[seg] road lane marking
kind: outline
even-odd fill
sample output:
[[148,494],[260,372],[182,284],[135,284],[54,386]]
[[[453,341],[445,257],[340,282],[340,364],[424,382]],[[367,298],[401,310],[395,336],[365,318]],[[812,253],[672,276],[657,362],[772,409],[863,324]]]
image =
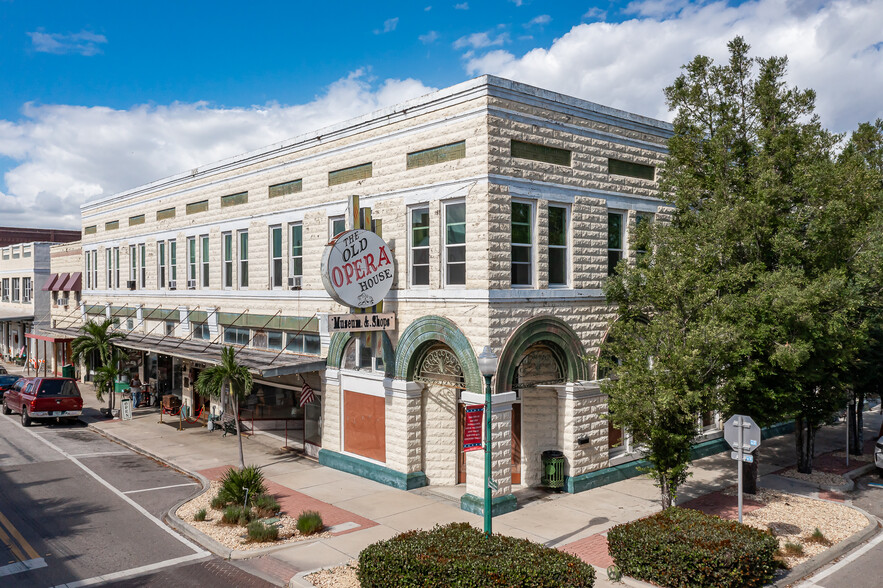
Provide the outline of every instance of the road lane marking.
[[0,567],[0,577],[11,575],[35,569],[47,567],[46,561],[42,558],[33,559],[17,562]]
[[[22,428],[21,430],[37,439],[49,447],[53,449],[71,461],[80,468],[97,481],[130,505],[160,528],[192,550],[201,557],[210,555],[210,553],[204,550],[199,546],[179,534],[171,528],[165,525],[162,521],[151,514],[145,509],[86,466],[77,459],[47,439],[28,428]],[[11,423],[15,420],[6,415],[0,415]]]
[[846,557],[822,572],[812,577],[805,582],[800,584],[797,588],[810,588],[814,587],[823,588],[818,582],[838,571],[853,561],[857,559],[875,547],[883,541],[883,534],[879,534],[865,546],[853,552]]
[[131,451],[117,451],[115,452],[99,452],[79,454],[71,454],[71,457],[78,457],[76,458],[85,457],[110,456],[119,455],[129,455],[135,453]]
[[190,483],[186,483],[174,485],[159,487],[134,490],[123,492],[128,495],[128,494],[144,492],[174,488],[198,485],[197,483],[194,482]]
[[0,527],[0,539],[12,553],[15,558],[20,562],[24,560],[25,558],[24,554],[19,548],[12,540],[8,534]]
[[[23,548],[29,559],[39,559],[40,557],[36,551],[21,534],[12,524],[7,517],[0,511],[0,524],[15,538],[19,545]],[[19,557],[19,561],[23,561],[25,557]]]
[[205,554],[195,554],[126,570],[106,574],[86,579],[58,585],[53,588],[77,588],[104,583],[129,577],[140,575],[161,569],[204,558],[209,556],[208,552],[202,552]]

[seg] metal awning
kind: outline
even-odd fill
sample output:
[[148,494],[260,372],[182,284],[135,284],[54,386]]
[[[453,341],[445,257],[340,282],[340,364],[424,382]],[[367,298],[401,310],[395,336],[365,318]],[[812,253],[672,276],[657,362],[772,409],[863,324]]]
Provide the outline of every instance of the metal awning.
[[[145,336],[139,333],[133,333],[123,338],[113,340],[114,345],[124,348],[158,353],[209,364],[221,364],[222,349],[228,345],[220,343],[210,343],[200,340],[186,340],[156,335]],[[242,348],[237,350],[236,361],[261,377],[271,377],[322,371],[326,366],[326,360],[320,357],[287,353],[280,353],[250,348]],[[43,329],[41,330],[61,337],[75,338],[83,333],[77,328],[56,329]]]
[[71,273],[65,282],[61,283],[61,287],[57,289],[64,291],[81,291],[82,276],[82,272],[75,272]]
[[61,274],[51,273],[48,279],[41,290],[45,291],[49,291],[53,290],[53,286],[59,281]]
[[22,311],[4,311],[0,310],[0,322],[23,321],[34,321],[34,314],[22,314]]

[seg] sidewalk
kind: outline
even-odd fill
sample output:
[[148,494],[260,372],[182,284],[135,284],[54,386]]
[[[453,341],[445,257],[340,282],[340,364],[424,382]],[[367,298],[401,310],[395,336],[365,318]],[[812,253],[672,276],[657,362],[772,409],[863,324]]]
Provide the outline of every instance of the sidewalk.
[[[236,564],[280,585],[299,572],[340,564],[356,558],[363,547],[410,529],[462,521],[482,529],[483,518],[461,510],[455,502],[424,490],[402,491],[363,478],[319,465],[314,461],[281,449],[282,442],[271,436],[260,434],[242,439],[246,463],[260,465],[267,480],[287,496],[289,509],[308,504],[335,525],[335,536],[285,547]],[[612,527],[659,511],[659,490],[644,475],[577,494],[528,492],[537,498],[522,502],[516,511],[493,518],[493,532],[528,539],[573,553],[596,567],[599,588],[624,585],[608,582],[604,568],[612,562],[607,553],[605,533]],[[223,437],[220,431],[209,432],[201,426],[177,431],[177,423],[160,425],[158,409],[136,409],[132,421],[108,420],[101,417],[91,384],[79,384],[86,404],[83,420],[99,432],[187,472],[211,477],[239,460],[236,436]],[[678,495],[678,505],[700,498],[692,506],[723,516],[734,516],[733,497],[724,497],[716,492],[736,483],[737,469],[727,453],[693,461],[691,476]],[[793,434],[764,441],[759,461],[762,486],[776,487],[786,479],[774,474],[794,464]],[[823,428],[816,437],[816,455],[843,450],[845,439],[844,425]],[[875,438],[882,418],[878,410],[865,413],[865,439]],[[793,484],[791,488],[819,498],[818,490]],[[835,459],[826,457],[818,466],[839,467]],[[630,579],[626,585],[647,586]],[[863,462],[850,462],[859,468]]]

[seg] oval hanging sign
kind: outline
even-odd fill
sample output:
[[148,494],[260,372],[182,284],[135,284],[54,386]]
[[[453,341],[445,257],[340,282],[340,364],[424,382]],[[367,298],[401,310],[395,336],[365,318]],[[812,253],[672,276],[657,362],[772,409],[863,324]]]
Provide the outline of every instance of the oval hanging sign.
[[362,229],[347,230],[336,236],[324,249],[321,268],[323,284],[326,290],[333,299],[344,305],[357,308],[367,308],[376,305],[384,298],[391,288],[393,279],[393,262],[389,247],[383,239],[373,232]]

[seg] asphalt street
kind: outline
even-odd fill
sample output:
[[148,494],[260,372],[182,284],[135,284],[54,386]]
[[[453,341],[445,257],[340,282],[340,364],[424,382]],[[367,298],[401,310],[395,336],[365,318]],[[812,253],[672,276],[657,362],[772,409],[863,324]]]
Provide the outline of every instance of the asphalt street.
[[133,586],[168,585],[171,578],[179,585],[269,586],[203,550],[165,525],[161,517],[176,503],[194,494],[200,487],[196,480],[102,437],[82,425],[37,424],[25,429],[15,416],[0,416],[0,585],[29,587],[76,586],[115,583]]

